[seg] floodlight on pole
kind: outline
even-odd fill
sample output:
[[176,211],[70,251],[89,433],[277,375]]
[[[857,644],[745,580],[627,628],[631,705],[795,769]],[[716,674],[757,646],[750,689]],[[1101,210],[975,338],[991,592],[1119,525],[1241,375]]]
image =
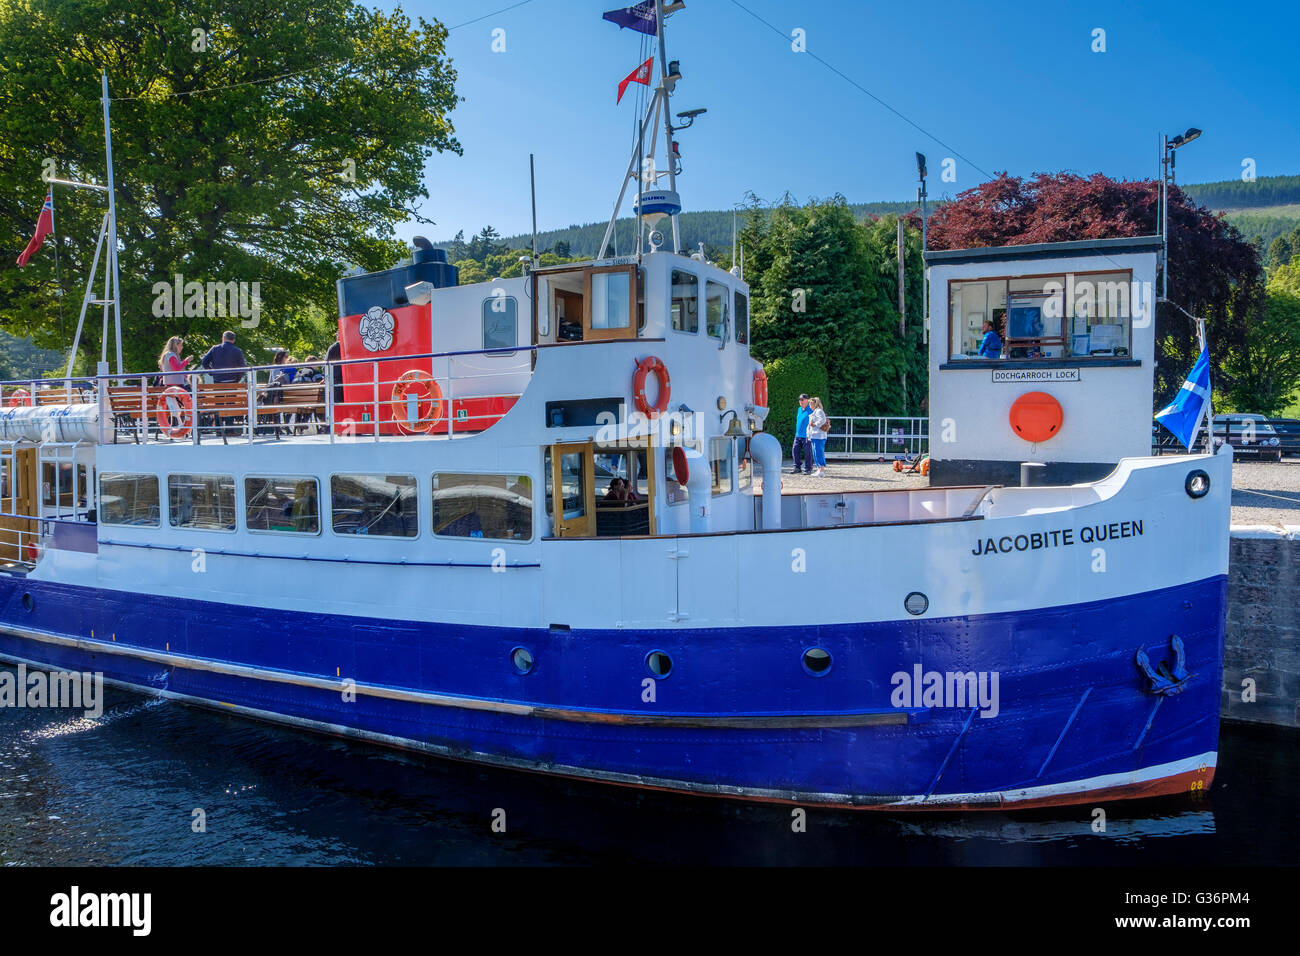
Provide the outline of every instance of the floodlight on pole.
[[1184,133],[1171,138],[1166,135],[1162,135],[1161,184],[1160,214],[1162,245],[1161,249],[1162,269],[1162,299],[1168,300],[1168,187],[1173,178],[1175,163],[1175,150],[1202,136],[1202,130],[1194,127],[1189,127]]

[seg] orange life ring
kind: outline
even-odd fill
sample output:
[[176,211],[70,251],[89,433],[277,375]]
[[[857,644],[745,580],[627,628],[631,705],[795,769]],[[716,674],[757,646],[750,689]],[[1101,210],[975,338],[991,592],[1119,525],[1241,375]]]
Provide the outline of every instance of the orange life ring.
[[[637,361],[637,368],[633,382],[633,391],[636,407],[644,416],[655,417],[667,410],[671,391],[669,377],[665,364],[656,356],[651,355]],[[656,404],[651,406],[646,398],[645,387],[648,375],[653,372],[659,380],[659,392]]]
[[26,389],[20,388],[16,388],[10,395],[9,407],[18,407],[23,406],[28,407],[32,407],[34,403],[31,394]]
[[[187,438],[191,433],[193,404],[190,392],[180,386],[169,386],[158,396],[155,413],[155,419],[161,433],[169,438],[176,439]],[[171,400],[181,407],[181,425],[173,425],[171,419],[175,412]],[[183,424],[188,417],[191,424]]]
[[764,368],[758,368],[753,375],[753,393],[754,403],[756,407],[768,407],[768,380]]
[[[402,374],[397,381],[392,392],[392,419],[399,429],[406,433],[427,433],[442,420],[444,413],[444,399],[440,387],[430,374],[416,368]],[[416,397],[416,421],[409,421],[406,416],[408,396],[414,392]]]
[[1063,410],[1058,400],[1048,393],[1040,391],[1031,391],[1020,396],[1014,401],[1009,412],[1009,423],[1014,433],[1025,441],[1033,443],[1044,442],[1058,434],[1063,424]]

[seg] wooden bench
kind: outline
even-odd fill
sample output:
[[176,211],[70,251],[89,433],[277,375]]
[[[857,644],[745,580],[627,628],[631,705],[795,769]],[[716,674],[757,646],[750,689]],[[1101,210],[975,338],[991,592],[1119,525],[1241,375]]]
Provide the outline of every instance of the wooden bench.
[[223,443],[228,443],[228,433],[235,420],[246,420],[248,413],[248,390],[246,382],[242,380],[226,383],[199,383],[198,388],[198,409],[200,426],[216,427],[220,433]]
[[314,417],[324,420],[326,416],[325,385],[321,383],[294,383],[280,386],[258,385],[258,415],[273,415],[277,416],[298,415],[304,420]]
[[35,403],[39,406],[78,404],[95,402],[95,393],[93,387],[85,390],[76,385],[70,387],[62,383],[55,386],[38,389],[35,394]]
[[138,384],[124,386],[107,386],[109,409],[115,427],[114,442],[118,432],[131,431],[137,444],[141,441],[141,434],[147,430],[149,418],[163,389],[153,387],[143,390]]

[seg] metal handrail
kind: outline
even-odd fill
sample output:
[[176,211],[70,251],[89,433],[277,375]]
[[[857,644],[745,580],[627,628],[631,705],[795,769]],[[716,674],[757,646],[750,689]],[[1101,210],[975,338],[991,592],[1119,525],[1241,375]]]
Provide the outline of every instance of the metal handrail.
[[896,456],[925,454],[929,451],[928,417],[916,416],[828,416],[832,426],[828,433],[825,454],[828,459],[885,459]]

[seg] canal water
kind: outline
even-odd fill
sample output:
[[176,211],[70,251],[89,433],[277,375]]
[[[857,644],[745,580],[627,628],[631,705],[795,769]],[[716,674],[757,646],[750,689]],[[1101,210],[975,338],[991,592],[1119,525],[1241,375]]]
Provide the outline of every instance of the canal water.
[[1300,733],[1225,723],[1214,790],[1203,796],[1105,805],[1105,831],[1098,833],[1092,807],[1033,812],[923,815],[809,810],[801,833],[789,808],[655,794],[486,769],[266,725],[106,687],[103,715],[91,721],[77,711],[0,708],[0,865],[560,865],[625,864],[866,865],[1213,865],[1293,864],[1300,859]]

